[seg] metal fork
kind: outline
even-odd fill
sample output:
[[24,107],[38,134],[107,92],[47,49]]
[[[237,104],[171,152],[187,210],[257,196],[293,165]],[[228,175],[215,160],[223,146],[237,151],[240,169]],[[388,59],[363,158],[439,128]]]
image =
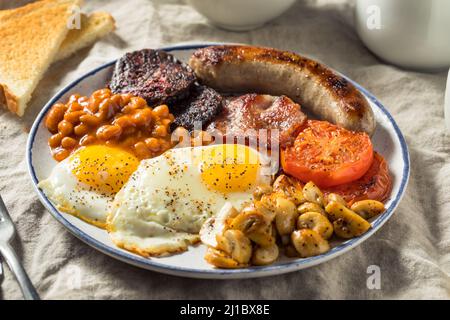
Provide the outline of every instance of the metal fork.
[[445,120],[446,126],[448,131],[450,132],[450,68],[449,71],[447,81],[445,97],[445,110],[444,108]]
[[2,284],[3,278],[3,271],[2,260],[0,256],[0,285]]
[[14,236],[15,232],[14,225],[9,215],[6,207],[0,194],[0,253],[8,265],[10,269],[14,274],[19,284],[24,297],[27,300],[38,300],[39,296],[31,282],[26,272],[22,266],[14,250],[9,243]]

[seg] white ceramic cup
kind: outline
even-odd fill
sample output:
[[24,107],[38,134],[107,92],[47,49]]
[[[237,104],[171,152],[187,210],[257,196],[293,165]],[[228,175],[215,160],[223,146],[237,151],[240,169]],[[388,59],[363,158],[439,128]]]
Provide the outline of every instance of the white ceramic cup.
[[242,31],[254,29],[277,17],[286,11],[296,0],[187,0],[188,3],[201,14],[205,16],[212,24],[224,29],[235,31]]
[[450,66],[450,0],[357,0],[355,16],[356,28],[361,38],[368,48],[381,58],[391,63],[408,68],[431,70],[439,70]]

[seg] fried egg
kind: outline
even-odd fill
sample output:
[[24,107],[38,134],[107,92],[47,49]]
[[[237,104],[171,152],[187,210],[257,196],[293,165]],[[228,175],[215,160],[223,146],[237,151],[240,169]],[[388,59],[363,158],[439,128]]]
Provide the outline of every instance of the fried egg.
[[161,255],[187,250],[188,245],[199,241],[199,231],[205,220],[214,215],[228,202],[236,208],[240,208],[245,203],[252,200],[252,194],[257,185],[270,184],[270,176],[263,174],[264,162],[262,156],[255,150],[243,145],[228,144],[202,147],[171,149],[159,157],[143,160],[125,185],[116,195],[108,221],[107,229],[116,245],[144,256]]
[[139,165],[139,160],[132,154],[123,150],[103,145],[94,145],[81,148],[67,158],[56,165],[47,179],[40,181],[38,185],[52,202],[58,210],[71,214],[87,222],[100,227],[105,227],[106,219],[115,195],[119,191]]

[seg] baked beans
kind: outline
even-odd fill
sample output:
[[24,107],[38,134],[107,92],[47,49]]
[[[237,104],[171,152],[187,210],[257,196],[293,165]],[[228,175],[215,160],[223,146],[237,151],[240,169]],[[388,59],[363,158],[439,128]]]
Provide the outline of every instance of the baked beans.
[[154,108],[149,107],[144,99],[128,94],[113,94],[108,88],[95,91],[90,97],[72,94],[66,104],[58,103],[52,106],[45,119],[45,125],[52,134],[48,141],[54,160],[61,161],[68,157],[72,152],[82,146],[94,144],[103,144],[120,147],[134,154],[140,159],[155,157],[172,147],[170,136],[170,125],[174,119],[167,105],[161,105]]

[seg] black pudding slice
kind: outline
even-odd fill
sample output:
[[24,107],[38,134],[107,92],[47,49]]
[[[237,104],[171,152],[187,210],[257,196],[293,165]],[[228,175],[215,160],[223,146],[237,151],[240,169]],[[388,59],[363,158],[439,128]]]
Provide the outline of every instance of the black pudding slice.
[[194,72],[186,65],[177,60],[174,56],[161,50],[145,49],[126,54],[117,61],[109,87],[113,93],[127,93],[144,98],[150,106],[165,104],[171,104],[187,97],[196,79]]
[[221,95],[212,88],[197,85],[191,93],[189,98],[174,105],[168,107],[176,118],[172,124],[172,131],[177,127],[181,126],[190,131],[197,129],[202,129],[213,120],[213,118],[221,112],[223,99]]

